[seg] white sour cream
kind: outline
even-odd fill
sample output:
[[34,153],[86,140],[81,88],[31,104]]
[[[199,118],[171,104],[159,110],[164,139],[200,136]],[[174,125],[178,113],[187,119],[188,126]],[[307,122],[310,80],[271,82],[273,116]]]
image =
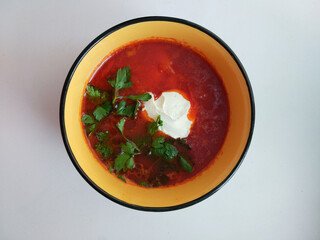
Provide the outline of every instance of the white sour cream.
[[189,120],[187,116],[189,112],[191,105],[189,101],[185,99],[182,95],[176,92],[163,92],[161,96],[155,101],[154,97],[152,93],[150,93],[152,97],[148,102],[144,102],[144,110],[147,112],[148,116],[154,120],[160,115],[164,125],[159,127],[159,130],[168,135],[176,139],[179,138],[184,138],[188,136],[190,132],[191,126],[193,122]]

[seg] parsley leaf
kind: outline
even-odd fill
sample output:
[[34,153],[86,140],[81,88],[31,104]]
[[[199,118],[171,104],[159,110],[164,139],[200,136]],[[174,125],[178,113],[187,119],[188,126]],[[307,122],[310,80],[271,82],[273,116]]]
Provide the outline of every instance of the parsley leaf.
[[132,145],[134,149],[135,149],[139,152],[136,154],[140,154],[140,150],[133,141],[132,141],[125,137],[124,133],[123,132],[124,125],[126,120],[126,118],[122,118],[117,124],[117,127],[121,133],[124,139]]
[[122,118],[117,124],[117,126],[121,133],[123,134],[123,130],[126,119],[127,118]]
[[126,106],[126,103],[123,99],[119,104],[117,108],[116,114],[117,113],[119,115],[124,115],[130,117],[133,115],[134,111],[134,107],[131,105]]
[[126,67],[118,69],[117,73],[116,78],[115,80],[108,80],[109,84],[115,89],[114,97],[112,103],[114,104],[117,98],[118,90],[125,88],[128,88],[132,86],[132,81],[129,81],[131,77],[130,71],[130,67]]
[[89,98],[89,100],[94,101],[94,102],[99,103],[104,102],[107,97],[109,96],[107,92],[106,91],[102,91],[97,87],[92,86],[94,85],[90,85],[88,84],[86,88],[86,92]]
[[115,160],[114,164],[114,168],[116,171],[120,171],[120,170],[124,169],[126,163],[131,157],[130,155],[126,153],[121,153],[123,154],[118,155]]
[[134,149],[133,145],[129,142],[126,142],[126,144],[121,144],[121,147],[123,151],[124,152],[130,155],[134,155]]
[[158,137],[154,139],[152,145],[153,148],[162,148],[163,146],[164,141],[165,143],[165,137]]
[[167,160],[170,159],[170,160],[174,158],[178,155],[178,150],[173,145],[166,142],[165,141],[164,137],[158,137],[153,140],[152,147],[153,147],[152,152],[157,154],[161,156],[165,159]]
[[128,169],[132,169],[134,166],[134,160],[132,156],[131,158],[128,158],[130,159],[126,162],[126,166]]
[[100,121],[109,114],[112,108],[111,103],[109,102],[105,102],[104,104],[100,105],[94,110],[93,114],[98,121]]
[[161,120],[161,116],[159,115],[156,120],[157,121],[150,122],[148,129],[149,133],[152,135],[154,135],[158,130],[160,126],[163,126],[163,121]]
[[126,182],[125,178],[121,175],[117,175],[117,177],[121,180],[126,183]]
[[185,139],[178,138],[176,141],[182,146],[190,150],[191,150],[191,146],[189,145]]
[[107,131],[103,132],[101,132],[97,133],[97,139],[100,141],[105,141],[109,134],[109,132]]
[[179,154],[180,162],[180,163],[184,171],[191,173],[192,169],[192,165],[185,159],[181,156]]
[[110,173],[113,173],[114,171],[113,167],[110,165],[108,165],[108,169]]
[[152,187],[152,185],[151,185],[147,182],[140,182],[139,185],[143,186]]
[[137,117],[137,113],[139,108],[141,105],[139,101],[136,101],[136,106],[135,106],[133,115],[135,119]]
[[85,114],[82,117],[81,121],[86,125],[87,125],[86,130],[86,131],[90,137],[93,133],[94,133],[97,127],[97,123],[96,125],[94,118],[92,116]]
[[97,127],[97,126],[95,123],[91,125],[86,128],[86,131],[90,133],[87,135],[91,136],[95,131]]
[[138,95],[132,95],[126,96],[124,97],[132,100],[136,100],[147,101],[151,99],[151,95],[149,93],[146,93]]
[[109,84],[114,88],[115,86],[115,82],[117,81],[113,80],[108,80]]
[[165,158],[167,159],[171,159],[175,158],[178,154],[178,152],[177,148],[170,144],[166,142],[164,144],[165,150],[166,148],[165,154]]
[[140,152],[138,153],[133,152],[135,151],[134,145],[130,142],[129,141],[125,143],[127,144],[121,144],[121,147],[122,153],[116,157],[114,165],[114,167],[116,171],[120,171],[121,170],[126,171],[126,169],[132,169],[134,166],[134,158],[133,160],[134,155],[140,154]]
[[98,142],[95,146],[96,151],[101,153],[105,158],[109,157],[111,153],[111,148],[103,145],[99,143]]
[[100,89],[95,87],[91,85],[87,85],[86,91],[87,93],[90,97],[97,98],[101,96],[101,94]]
[[100,121],[105,117],[107,116],[107,112],[103,107],[99,106],[94,110],[93,114],[98,121]]
[[84,114],[82,117],[81,121],[85,123],[87,126],[87,124],[91,124],[94,123],[94,119],[89,115]]

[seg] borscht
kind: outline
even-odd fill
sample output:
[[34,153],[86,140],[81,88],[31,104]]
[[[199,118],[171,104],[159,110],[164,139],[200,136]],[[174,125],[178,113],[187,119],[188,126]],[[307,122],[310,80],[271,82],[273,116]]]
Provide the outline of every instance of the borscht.
[[135,184],[145,188],[170,186],[182,183],[194,177],[203,171],[213,162],[224,142],[228,130],[229,118],[229,108],[228,97],[222,81],[214,68],[204,56],[196,50],[182,43],[169,39],[148,39],[133,42],[116,50],[103,61],[94,72],[89,80],[82,100],[81,119],[86,139],[90,148],[97,159],[112,175],[129,184]]

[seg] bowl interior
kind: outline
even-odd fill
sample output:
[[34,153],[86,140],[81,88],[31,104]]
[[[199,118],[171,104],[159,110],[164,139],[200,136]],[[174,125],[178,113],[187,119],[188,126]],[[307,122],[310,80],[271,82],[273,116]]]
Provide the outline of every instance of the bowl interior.
[[[109,34],[91,48],[83,57],[75,68],[68,87],[65,98],[65,106],[63,111],[66,136],[72,153],[78,166],[90,181],[102,192],[110,197],[121,201],[127,204],[145,207],[162,208],[185,204],[199,198],[213,190],[218,188],[220,184],[226,180],[238,164],[245,149],[249,136],[251,125],[251,103],[249,91],[244,77],[237,63],[227,50],[213,38],[204,32],[185,24],[169,21],[145,21],[125,26]],[[82,130],[81,119],[81,101],[87,83],[93,72],[110,53],[121,46],[136,40],[145,39],[152,37],[172,38],[185,43],[205,55],[222,78],[228,95],[230,107],[230,119],[229,128],[224,145],[213,163],[199,175],[183,184],[171,187],[148,189],[124,183],[113,176],[101,165],[91,152],[88,146]]]

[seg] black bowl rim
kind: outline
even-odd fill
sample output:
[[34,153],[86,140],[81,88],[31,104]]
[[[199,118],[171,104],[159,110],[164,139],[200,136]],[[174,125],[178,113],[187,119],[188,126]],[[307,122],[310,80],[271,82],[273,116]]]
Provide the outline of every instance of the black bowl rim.
[[[202,26],[186,20],[172,17],[158,16],[149,16],[145,17],[137,18],[123,22],[107,30],[94,39],[80,54],[73,64],[66,78],[61,95],[59,115],[61,132],[64,144],[68,154],[73,164],[82,177],[86,180],[88,184],[92,186],[94,189],[107,198],[121,205],[132,209],[145,211],[160,212],[176,210],[191,206],[207,198],[217,192],[222,186],[226,184],[235,173],[243,161],[252,139],[255,119],[255,106],[253,93],[251,85],[245,69],[236,55],[227,44],[216,35]],[[207,193],[196,199],[182,204],[165,207],[148,207],[131,204],[121,200],[107,193],[92,181],[81,168],[76,159],[71,149],[67,138],[64,120],[64,114],[65,102],[68,89],[71,80],[76,68],[87,53],[98,43],[108,35],[126,26],[147,21],[166,21],[178,23],[190,26],[203,32],[214,39],[227,50],[236,62],[244,77],[249,92],[251,108],[251,123],[250,130],[246,145],[239,160],[228,176],[217,186]]]

